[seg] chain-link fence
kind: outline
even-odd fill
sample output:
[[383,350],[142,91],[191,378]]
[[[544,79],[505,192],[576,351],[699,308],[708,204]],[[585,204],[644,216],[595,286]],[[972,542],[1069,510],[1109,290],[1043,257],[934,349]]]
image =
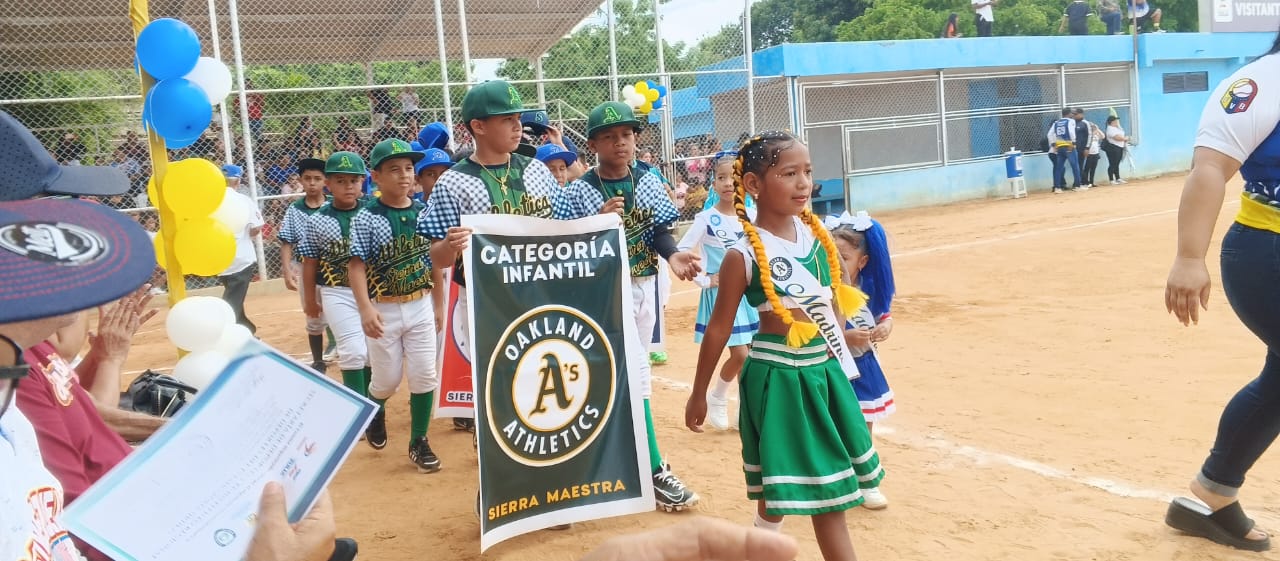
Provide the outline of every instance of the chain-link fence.
[[[276,237],[285,206],[302,195],[294,170],[297,160],[343,149],[366,155],[375,142],[393,136],[411,141],[425,124],[442,120],[453,133],[451,149],[465,149],[470,141],[459,111],[468,86],[495,77],[515,83],[528,107],[542,107],[588,166],[595,163],[586,134],[586,117],[596,103],[619,98],[622,87],[642,80],[664,85],[669,93],[639,138],[638,157],[659,168],[687,219],[701,209],[706,198],[716,152],[735,149],[750,131],[794,129],[811,143],[816,178],[837,178],[996,157],[1011,145],[1030,152],[1062,103],[1082,105],[1098,123],[1113,109],[1127,122],[1129,101],[1128,67],[1038,67],[994,69],[977,74],[938,72],[835,76],[816,79],[756,75],[747,57],[750,33],[744,33],[743,3],[716,6],[724,26],[692,38],[683,29],[691,19],[705,19],[686,3],[649,0],[542,0],[539,4],[515,5],[497,0],[367,0],[354,5],[298,0],[211,0],[205,3],[152,3],[149,16],[181,18],[197,31],[207,56],[217,57],[245,79],[214,115],[214,124],[195,145],[168,153],[170,162],[196,156],[245,168],[242,190],[257,200],[267,223],[261,239],[260,277],[276,278],[282,270]],[[132,192],[103,202],[133,214],[154,230],[156,222],[144,189],[150,172],[127,7],[117,0],[52,0],[0,18],[0,107],[31,128],[60,162],[121,166],[133,180]],[[817,200],[837,200],[842,192],[820,192]]]
[[[830,77],[800,80],[796,106],[802,133],[811,146],[815,177],[822,179],[845,178],[902,170],[948,165],[1002,157],[1011,147],[1026,153],[1043,152],[1048,127],[1064,107],[1082,107],[1088,120],[1101,126],[1112,113],[1124,123],[1130,123],[1130,65],[1085,66],[1065,65],[1037,67],[991,68],[976,72],[937,71]],[[823,193],[818,200],[843,194]]]

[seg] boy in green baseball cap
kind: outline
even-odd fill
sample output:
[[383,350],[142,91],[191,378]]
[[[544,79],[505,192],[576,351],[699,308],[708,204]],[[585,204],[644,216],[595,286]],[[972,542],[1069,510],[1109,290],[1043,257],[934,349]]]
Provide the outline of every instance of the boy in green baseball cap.
[[[356,153],[341,151],[332,154],[322,165],[325,185],[333,197],[307,218],[296,250],[303,259],[302,287],[304,311],[309,317],[323,309],[325,319],[338,342],[338,362],[344,385],[367,398],[370,373],[366,340],[361,325],[359,313],[349,280],[347,265],[351,257],[351,224],[358,211],[366,169],[364,160]],[[372,425],[366,431],[366,440],[372,445],[386,441],[385,430],[378,432],[378,426]]]
[[636,166],[636,138],[643,124],[626,104],[609,101],[596,106],[588,116],[588,148],[597,154],[599,164],[565,189],[566,199],[573,208],[573,217],[578,218],[604,212],[617,212],[623,216],[630,258],[634,305],[635,336],[627,341],[629,372],[634,372],[641,385],[644,401],[655,496],[659,507],[668,512],[683,510],[696,504],[699,495],[686,487],[671,471],[669,464],[663,461],[656,439],[649,400],[651,395],[651,376],[647,342],[655,329],[658,292],[658,258],[666,260],[677,277],[688,281],[700,271],[699,258],[691,253],[678,251],[670,226],[679,214],[657,176]]
[[[416,233],[417,222],[427,206],[411,197],[415,179],[414,166],[425,155],[401,139],[386,139],[375,145],[370,153],[371,175],[380,195],[356,214],[351,225],[351,255],[348,272],[368,344],[371,369],[369,395],[381,405],[394,394],[407,373],[410,394],[411,436],[408,457],[422,474],[440,470],[440,461],[430,447],[427,436],[434,396],[439,380],[436,370],[436,332],[431,292],[433,288],[430,240]],[[385,409],[381,409],[371,425],[384,435],[381,442],[369,441],[374,448],[385,446]]]

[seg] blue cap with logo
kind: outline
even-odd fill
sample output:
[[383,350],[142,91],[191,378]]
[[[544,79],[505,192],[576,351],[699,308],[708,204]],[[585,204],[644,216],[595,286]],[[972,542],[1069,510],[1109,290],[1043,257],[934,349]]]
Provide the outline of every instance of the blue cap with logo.
[[434,148],[442,149],[448,146],[450,138],[449,131],[446,125],[441,122],[433,122],[425,126],[419,133],[417,137],[417,141],[420,146],[419,150]]
[[571,165],[577,161],[577,153],[569,151],[555,144],[546,144],[538,147],[536,158],[545,163],[551,160],[562,160],[566,166]]
[[423,170],[429,167],[442,166],[446,168],[452,167],[453,163],[452,158],[443,150],[436,148],[432,148],[423,151],[424,155],[422,159],[415,163],[415,175],[421,174]]
[[222,172],[226,178],[241,178],[243,175],[243,170],[240,166],[232,164],[226,164],[222,166]]

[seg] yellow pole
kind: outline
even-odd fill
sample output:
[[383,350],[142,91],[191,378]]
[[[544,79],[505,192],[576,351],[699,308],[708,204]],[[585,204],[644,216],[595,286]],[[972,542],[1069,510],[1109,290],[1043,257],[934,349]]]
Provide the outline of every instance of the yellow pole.
[[[162,186],[169,162],[164,140],[157,134],[153,127],[147,126],[149,149],[153,172],[152,176],[156,187],[157,201],[152,201],[158,209],[160,218],[160,234],[162,238],[168,284],[168,301],[170,308],[185,297],[185,279],[174,251],[174,242],[177,224],[175,216],[164,200]],[[148,0],[130,0],[129,12],[135,39],[150,21],[148,5]],[[144,71],[140,72],[142,94],[145,100],[147,93],[155,83],[154,79]]]

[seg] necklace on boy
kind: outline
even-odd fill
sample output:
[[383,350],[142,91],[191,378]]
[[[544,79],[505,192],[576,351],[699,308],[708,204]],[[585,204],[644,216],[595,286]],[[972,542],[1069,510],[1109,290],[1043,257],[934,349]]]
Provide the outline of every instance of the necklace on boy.
[[511,161],[509,158],[503,175],[500,179],[496,174],[495,174],[486,166],[481,165],[481,169],[492,179],[497,182],[504,196],[508,190],[507,181],[508,181],[511,169]]

